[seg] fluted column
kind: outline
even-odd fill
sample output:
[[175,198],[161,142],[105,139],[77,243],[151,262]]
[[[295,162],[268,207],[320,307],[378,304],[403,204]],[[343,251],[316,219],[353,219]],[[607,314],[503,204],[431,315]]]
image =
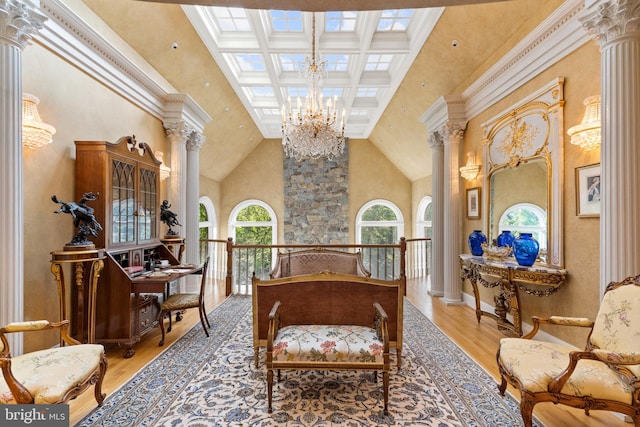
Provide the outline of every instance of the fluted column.
[[[172,209],[177,215],[180,222],[184,225],[187,213],[186,188],[186,178],[187,150],[186,148],[188,139],[193,130],[190,126],[186,125],[184,121],[165,121],[163,124],[169,140],[171,149],[170,156],[170,166],[171,170],[169,196]],[[181,234],[186,233],[182,229]]]
[[461,230],[459,168],[459,147],[463,137],[466,124],[449,120],[444,126],[444,167],[445,171],[444,188],[444,234],[446,238],[444,242],[444,297],[440,300],[449,305],[464,304],[462,297],[462,284],[460,278],[459,258],[460,250]]
[[[32,9],[34,2],[14,0],[0,0],[0,68],[0,201],[0,228],[3,234],[0,243],[0,325],[24,320],[24,190],[22,144],[22,51],[30,40],[42,27],[46,17]],[[8,337],[12,354],[18,355],[23,353],[23,342],[21,334],[12,334]]]
[[429,145],[432,151],[432,204],[433,208],[432,213],[432,247],[431,254],[432,260],[430,274],[430,285],[429,294],[433,296],[440,297],[444,296],[444,191],[444,175],[443,171],[444,161],[444,148],[441,134],[434,131],[429,134]]
[[200,133],[196,132],[192,132],[189,137],[186,147],[187,151],[187,159],[186,196],[186,231],[185,235],[186,241],[186,259],[188,263],[198,264],[200,261],[199,238],[199,198],[200,194],[199,187],[199,150],[204,142],[204,136]]
[[640,0],[587,1],[587,8],[581,21],[587,30],[599,39],[601,50],[601,89],[602,111],[601,174],[600,261],[600,284],[602,293],[609,281],[619,281],[628,276],[640,274],[640,185],[640,107]]

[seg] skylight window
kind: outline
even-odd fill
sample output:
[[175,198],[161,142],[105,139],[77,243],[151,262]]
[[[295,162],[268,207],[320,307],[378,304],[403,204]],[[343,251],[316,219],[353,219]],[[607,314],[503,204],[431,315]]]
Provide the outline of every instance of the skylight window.
[[305,60],[305,55],[301,54],[282,54],[278,55],[280,62],[282,71],[296,71],[300,69]]
[[303,98],[307,96],[308,92],[307,87],[288,87],[287,90],[287,96],[292,98],[293,99],[299,97]]
[[357,13],[352,11],[342,11],[338,12],[325,12],[325,32],[351,32],[355,31],[355,27],[357,15]]
[[406,31],[411,18],[414,14],[414,9],[397,9],[395,10],[384,10],[378,24],[377,31]]
[[274,96],[274,92],[273,87],[267,86],[254,86],[250,88],[251,92],[254,97],[272,97]]
[[349,55],[324,55],[324,58],[327,62],[327,68],[326,66],[327,71],[347,71],[348,67],[349,59]]
[[336,97],[341,98],[343,95],[343,88],[341,87],[328,87],[324,86],[322,90],[323,96],[326,98],[331,98]]
[[378,88],[373,88],[359,87],[356,96],[359,97],[375,97],[378,91]]
[[263,110],[262,108],[263,115],[276,116],[280,116],[281,114],[281,110],[276,108],[264,108]]
[[221,31],[231,31],[242,32],[251,31],[251,27],[245,9],[237,8],[213,7],[212,10]]
[[302,32],[302,13],[299,11],[294,11],[270,10],[272,28],[274,32]]
[[253,71],[265,71],[265,65],[261,54],[235,54],[234,57],[239,69],[246,72]]
[[385,71],[389,69],[391,62],[393,58],[393,55],[389,54],[382,55],[378,54],[371,54],[373,55],[368,55],[366,64],[365,65],[365,70],[370,71]]

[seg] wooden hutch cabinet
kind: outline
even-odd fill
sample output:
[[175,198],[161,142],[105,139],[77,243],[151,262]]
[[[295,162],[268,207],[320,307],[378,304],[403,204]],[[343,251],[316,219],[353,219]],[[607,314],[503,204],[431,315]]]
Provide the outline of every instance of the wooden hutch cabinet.
[[160,240],[159,231],[159,189],[159,169],[161,162],[155,158],[149,146],[144,143],[137,143],[134,136],[126,136],[113,143],[105,141],[76,141],[76,198],[87,192],[99,193],[99,198],[92,203],[97,221],[102,225],[103,229],[94,240],[97,247],[105,247],[107,256],[104,269],[98,281],[95,332],[96,342],[117,343],[126,347],[125,357],[131,357],[134,353],[132,346],[139,341],[141,336],[152,328],[159,312],[158,294],[140,292],[134,285],[136,276],[142,272],[151,270],[156,259],[167,259],[173,266],[180,263]]

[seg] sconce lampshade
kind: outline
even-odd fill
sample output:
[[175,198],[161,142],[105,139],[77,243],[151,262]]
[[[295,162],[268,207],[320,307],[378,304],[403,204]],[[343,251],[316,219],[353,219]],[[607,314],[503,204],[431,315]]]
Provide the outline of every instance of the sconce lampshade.
[[467,153],[467,161],[466,165],[460,168],[460,173],[463,178],[468,181],[474,180],[478,175],[481,166],[476,163],[476,157],[475,153],[471,151]]
[[571,143],[579,146],[587,150],[591,150],[599,147],[601,143],[601,99],[599,95],[589,97],[584,100],[585,112],[582,122],[578,125],[571,127],[567,132],[571,139]]
[[36,96],[29,94],[23,94],[22,101],[22,131],[23,145],[34,150],[52,142],[52,137],[56,130],[53,126],[45,123],[40,118],[37,107],[39,100]]
[[165,165],[163,158],[164,154],[162,151],[157,151],[153,153],[157,160],[161,161],[162,163],[160,166],[160,180],[164,180],[170,177],[171,170],[169,167]]

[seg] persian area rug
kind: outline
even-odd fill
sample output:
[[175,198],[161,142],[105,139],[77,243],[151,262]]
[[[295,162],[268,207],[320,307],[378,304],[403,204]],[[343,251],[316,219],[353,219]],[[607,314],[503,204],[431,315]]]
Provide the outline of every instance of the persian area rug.
[[409,302],[405,300],[403,360],[401,371],[395,371],[395,355],[390,380],[389,416],[383,414],[382,380],[374,383],[372,373],[351,371],[282,371],[282,381],[274,383],[272,415],[267,412],[265,357],[262,349],[260,366],[255,368],[253,356],[250,296],[230,296],[208,315],[211,325],[210,338],[205,337],[199,324],[152,361],[131,380],[107,397],[102,407],[96,409],[76,425],[81,426],[335,426],[488,426],[522,426],[518,403],[511,396],[499,397],[495,380],[462,351]]

